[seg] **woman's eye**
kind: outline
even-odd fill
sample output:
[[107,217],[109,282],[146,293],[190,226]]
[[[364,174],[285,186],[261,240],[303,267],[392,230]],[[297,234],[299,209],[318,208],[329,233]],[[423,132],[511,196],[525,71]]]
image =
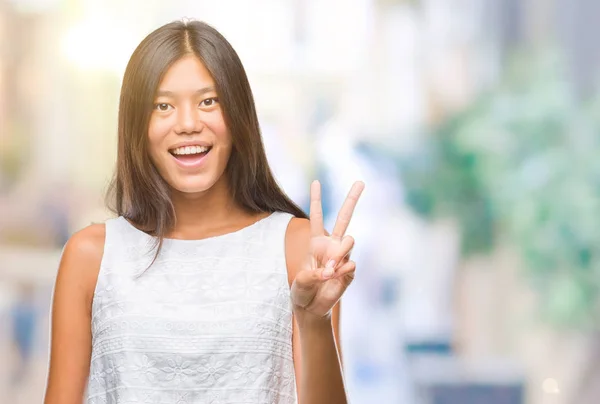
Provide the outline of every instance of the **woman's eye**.
[[157,103],[159,104],[155,104],[155,109],[162,112],[168,111],[170,107],[170,105],[166,103]]
[[217,98],[210,98],[206,99],[201,102],[201,106],[205,107],[209,107],[212,106],[216,104],[218,100]]

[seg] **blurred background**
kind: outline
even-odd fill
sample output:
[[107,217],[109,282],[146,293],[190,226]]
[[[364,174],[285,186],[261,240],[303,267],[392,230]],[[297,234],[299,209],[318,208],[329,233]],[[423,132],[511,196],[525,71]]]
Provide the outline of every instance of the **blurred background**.
[[151,30],[171,20],[189,17],[210,22],[230,40],[246,67],[256,100],[269,159],[282,187],[306,209],[310,181],[318,177],[324,184],[324,206],[330,227],[353,180],[362,179],[368,184],[349,231],[358,240],[353,255],[358,264],[358,277],[342,301],[342,339],[346,377],[352,403],[475,404],[596,404],[600,402],[600,228],[596,219],[600,210],[600,95],[597,90],[600,62],[600,2],[593,0],[202,0],[0,0],[0,359],[0,403],[41,403],[46,381],[52,288],[62,247],[72,232],[110,217],[102,199],[115,164],[118,96],[123,70],[133,49]]

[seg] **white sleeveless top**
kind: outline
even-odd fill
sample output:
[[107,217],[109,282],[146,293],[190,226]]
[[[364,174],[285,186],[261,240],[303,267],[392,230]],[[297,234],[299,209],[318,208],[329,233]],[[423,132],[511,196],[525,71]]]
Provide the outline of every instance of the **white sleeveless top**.
[[292,214],[276,212],[266,218],[235,232],[200,240],[165,239],[161,252],[155,263],[146,270],[154,255],[152,244],[154,238],[137,229],[122,217],[106,221],[105,248],[92,305],[92,349],[91,366],[86,395],[88,404],[119,404],[134,403],[187,404],[191,403],[222,404],[293,404],[297,403],[292,351],[292,311],[285,257],[285,233]]

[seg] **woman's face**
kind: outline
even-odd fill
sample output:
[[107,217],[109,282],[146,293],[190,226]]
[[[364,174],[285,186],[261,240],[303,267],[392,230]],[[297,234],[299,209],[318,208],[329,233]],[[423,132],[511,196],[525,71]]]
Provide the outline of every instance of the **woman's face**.
[[186,193],[198,193],[208,190],[223,176],[232,150],[232,140],[225,122],[212,77],[200,60],[194,56],[186,56],[173,64],[166,73],[158,88],[154,101],[148,132],[150,157],[164,180],[175,190]]

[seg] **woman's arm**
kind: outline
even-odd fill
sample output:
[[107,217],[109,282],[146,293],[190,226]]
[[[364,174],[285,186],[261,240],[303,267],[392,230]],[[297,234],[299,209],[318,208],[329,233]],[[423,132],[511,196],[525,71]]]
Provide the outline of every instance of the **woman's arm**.
[[55,284],[52,306],[50,359],[48,380],[44,404],[79,404],[83,402],[89,372],[91,353],[91,304],[102,257],[105,234],[104,225],[94,224],[73,235],[64,248]]
[[[339,338],[339,316],[340,306],[339,301],[332,311],[332,317],[324,319],[317,319],[300,311],[294,312],[293,336],[294,366],[295,369],[299,403],[303,404],[336,403],[347,403],[343,380]],[[305,219],[292,218],[286,234],[286,258],[290,282],[293,280],[309,250],[310,236],[310,222]]]
[[[300,397],[299,387],[301,383],[301,361],[300,338],[298,325],[294,315],[293,328],[293,335],[292,339],[293,351],[294,366],[296,378],[297,393]],[[339,302],[334,308],[332,312],[332,323],[334,335],[340,363],[343,369],[342,349],[341,348],[339,327],[340,329],[340,310],[341,302]]]

